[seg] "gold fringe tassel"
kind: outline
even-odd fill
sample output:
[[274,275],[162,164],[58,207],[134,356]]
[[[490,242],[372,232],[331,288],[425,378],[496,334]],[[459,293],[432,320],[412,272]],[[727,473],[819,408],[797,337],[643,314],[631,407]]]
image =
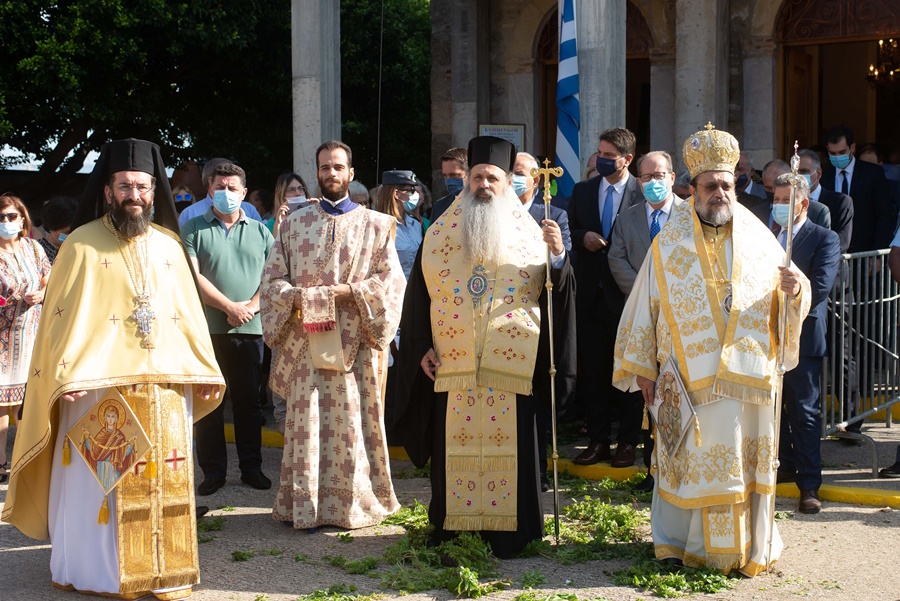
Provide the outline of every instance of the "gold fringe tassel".
[[67,436],[63,442],[62,461],[62,466],[69,466],[71,463],[71,453],[70,442]]
[[702,447],[702,442],[700,430],[699,420],[696,414],[694,416],[694,429],[695,447]]
[[533,391],[533,385],[532,374],[523,376],[499,372],[482,367],[477,374],[477,385],[497,390],[525,395],[531,395]]
[[109,522],[109,508],[108,501],[105,495],[100,507],[97,520],[98,525],[107,525]]
[[648,409],[646,405],[644,405],[643,410],[643,414],[641,428],[643,430],[650,430],[648,414]]
[[759,405],[772,405],[771,389],[761,389],[746,385],[721,380],[717,378],[713,387],[713,392],[717,395]]
[[517,461],[515,455],[509,455],[505,456],[485,456],[482,461],[482,471],[515,471],[517,468]]
[[144,474],[145,478],[150,479],[157,479],[157,465],[155,461],[150,458],[146,463]]
[[471,472],[480,471],[481,467],[481,460],[479,455],[451,455],[446,458],[446,465],[445,469],[448,474],[452,472]]
[[438,372],[434,385],[435,392],[443,392],[460,391],[464,392],[476,388],[476,379],[474,371],[469,371],[456,374],[442,375]]
[[513,531],[517,530],[517,517],[513,516],[455,516],[447,515],[444,521],[444,530],[471,531],[486,530],[491,531]]

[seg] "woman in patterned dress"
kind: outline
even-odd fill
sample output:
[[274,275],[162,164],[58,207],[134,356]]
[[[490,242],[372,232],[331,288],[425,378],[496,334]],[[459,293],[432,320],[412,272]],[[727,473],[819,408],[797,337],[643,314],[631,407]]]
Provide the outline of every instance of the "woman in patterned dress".
[[7,440],[9,417],[23,401],[33,345],[40,317],[45,288],[50,270],[50,263],[41,245],[27,236],[32,226],[27,210],[21,200],[14,196],[5,194],[0,197],[0,482],[5,482],[8,476]]

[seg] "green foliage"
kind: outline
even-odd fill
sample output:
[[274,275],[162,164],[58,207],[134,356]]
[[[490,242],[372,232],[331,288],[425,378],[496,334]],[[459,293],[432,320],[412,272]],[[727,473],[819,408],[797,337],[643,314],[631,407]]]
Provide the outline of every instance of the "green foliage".
[[367,595],[358,594],[354,594],[357,589],[355,586],[338,583],[324,590],[316,590],[309,594],[299,596],[296,601],[375,601],[384,597],[383,595],[375,593]]
[[350,543],[354,541],[352,534],[349,532],[342,532],[337,534],[337,538],[343,543]]
[[236,551],[232,552],[232,560],[236,562],[241,562],[246,561],[255,556],[255,552],[251,550],[244,551]]
[[274,548],[273,549],[267,550],[261,552],[261,555],[272,556],[281,556],[283,552],[280,549]]
[[225,522],[225,518],[221,516],[217,516],[213,517],[204,517],[197,520],[197,528],[198,532],[203,533],[214,531],[218,531],[222,529]]
[[733,588],[734,580],[711,568],[688,569],[671,566],[652,560],[648,560],[643,562],[615,572],[612,579],[614,584],[631,586],[652,592],[657,595],[666,598],[679,597],[689,593],[716,593]]
[[536,588],[548,582],[547,577],[542,574],[539,570],[535,569],[536,570],[530,570],[523,573],[521,580],[522,587],[526,589],[531,589]]
[[[544,595],[541,595],[533,591],[526,591],[513,598],[513,601],[581,601],[578,596],[572,593],[556,593]],[[609,601],[604,597],[597,597],[589,601]]]
[[308,556],[302,553],[295,553],[294,558],[295,562],[301,562],[305,563],[309,561],[309,560]]
[[225,512],[232,512],[236,509],[232,506],[223,505],[218,507],[218,510]]
[[461,567],[456,568],[456,574],[451,578],[450,585],[446,588],[461,597],[470,598],[479,598],[486,595],[511,586],[511,581],[507,579],[485,583],[481,583],[479,579],[479,574],[467,567]]
[[261,593],[259,594],[258,594],[254,597],[254,601],[269,601],[269,598],[267,594]]
[[430,86],[431,62],[431,25],[429,0],[385,0],[384,7],[381,138],[380,162],[376,170],[379,55],[381,26],[381,2],[346,0],[341,3],[341,40],[342,68],[341,77],[343,138],[353,149],[356,177],[371,189],[380,181],[381,171],[392,169],[411,169],[427,182],[431,173],[431,109]]

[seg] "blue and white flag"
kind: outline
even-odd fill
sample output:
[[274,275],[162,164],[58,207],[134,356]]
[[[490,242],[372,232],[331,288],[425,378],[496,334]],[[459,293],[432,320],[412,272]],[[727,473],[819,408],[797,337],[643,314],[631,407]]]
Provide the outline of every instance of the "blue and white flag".
[[558,117],[556,147],[556,165],[563,167],[565,173],[557,181],[557,196],[570,197],[575,183],[580,180],[579,140],[580,118],[579,86],[576,37],[576,22],[574,0],[561,0],[562,8],[562,17],[560,21],[559,44],[559,63],[556,102],[558,110]]

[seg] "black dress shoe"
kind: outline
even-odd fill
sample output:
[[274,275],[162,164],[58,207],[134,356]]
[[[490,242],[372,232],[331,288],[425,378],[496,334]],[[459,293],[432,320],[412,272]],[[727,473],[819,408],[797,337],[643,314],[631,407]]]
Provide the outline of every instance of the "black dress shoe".
[[541,489],[542,492],[549,492],[552,488],[551,484],[546,474],[542,474],[540,477]]
[[634,487],[634,490],[642,492],[652,492],[654,485],[654,479],[652,475],[648,474],[646,478],[641,482]]
[[197,492],[198,496],[207,496],[214,493],[224,486],[226,482],[225,478],[221,478],[219,479],[206,477],[198,487]]
[[886,478],[900,478],[900,462],[898,462],[893,465],[882,469],[879,472],[879,477]]
[[822,507],[822,502],[818,499],[817,492],[808,490],[801,491],[798,509],[801,513],[808,514],[816,514],[820,512]]
[[576,465],[592,465],[602,461],[607,461],[612,458],[609,442],[591,442],[586,449],[577,456],[573,461]]
[[209,511],[209,507],[207,506],[195,506],[196,519],[199,519],[206,515]]
[[241,481],[256,489],[262,490],[266,490],[270,489],[272,485],[271,480],[264,475],[260,470],[241,474]]
[[617,446],[615,457],[611,460],[611,466],[618,468],[628,467],[634,465],[636,458],[636,446],[631,444],[619,442]]

